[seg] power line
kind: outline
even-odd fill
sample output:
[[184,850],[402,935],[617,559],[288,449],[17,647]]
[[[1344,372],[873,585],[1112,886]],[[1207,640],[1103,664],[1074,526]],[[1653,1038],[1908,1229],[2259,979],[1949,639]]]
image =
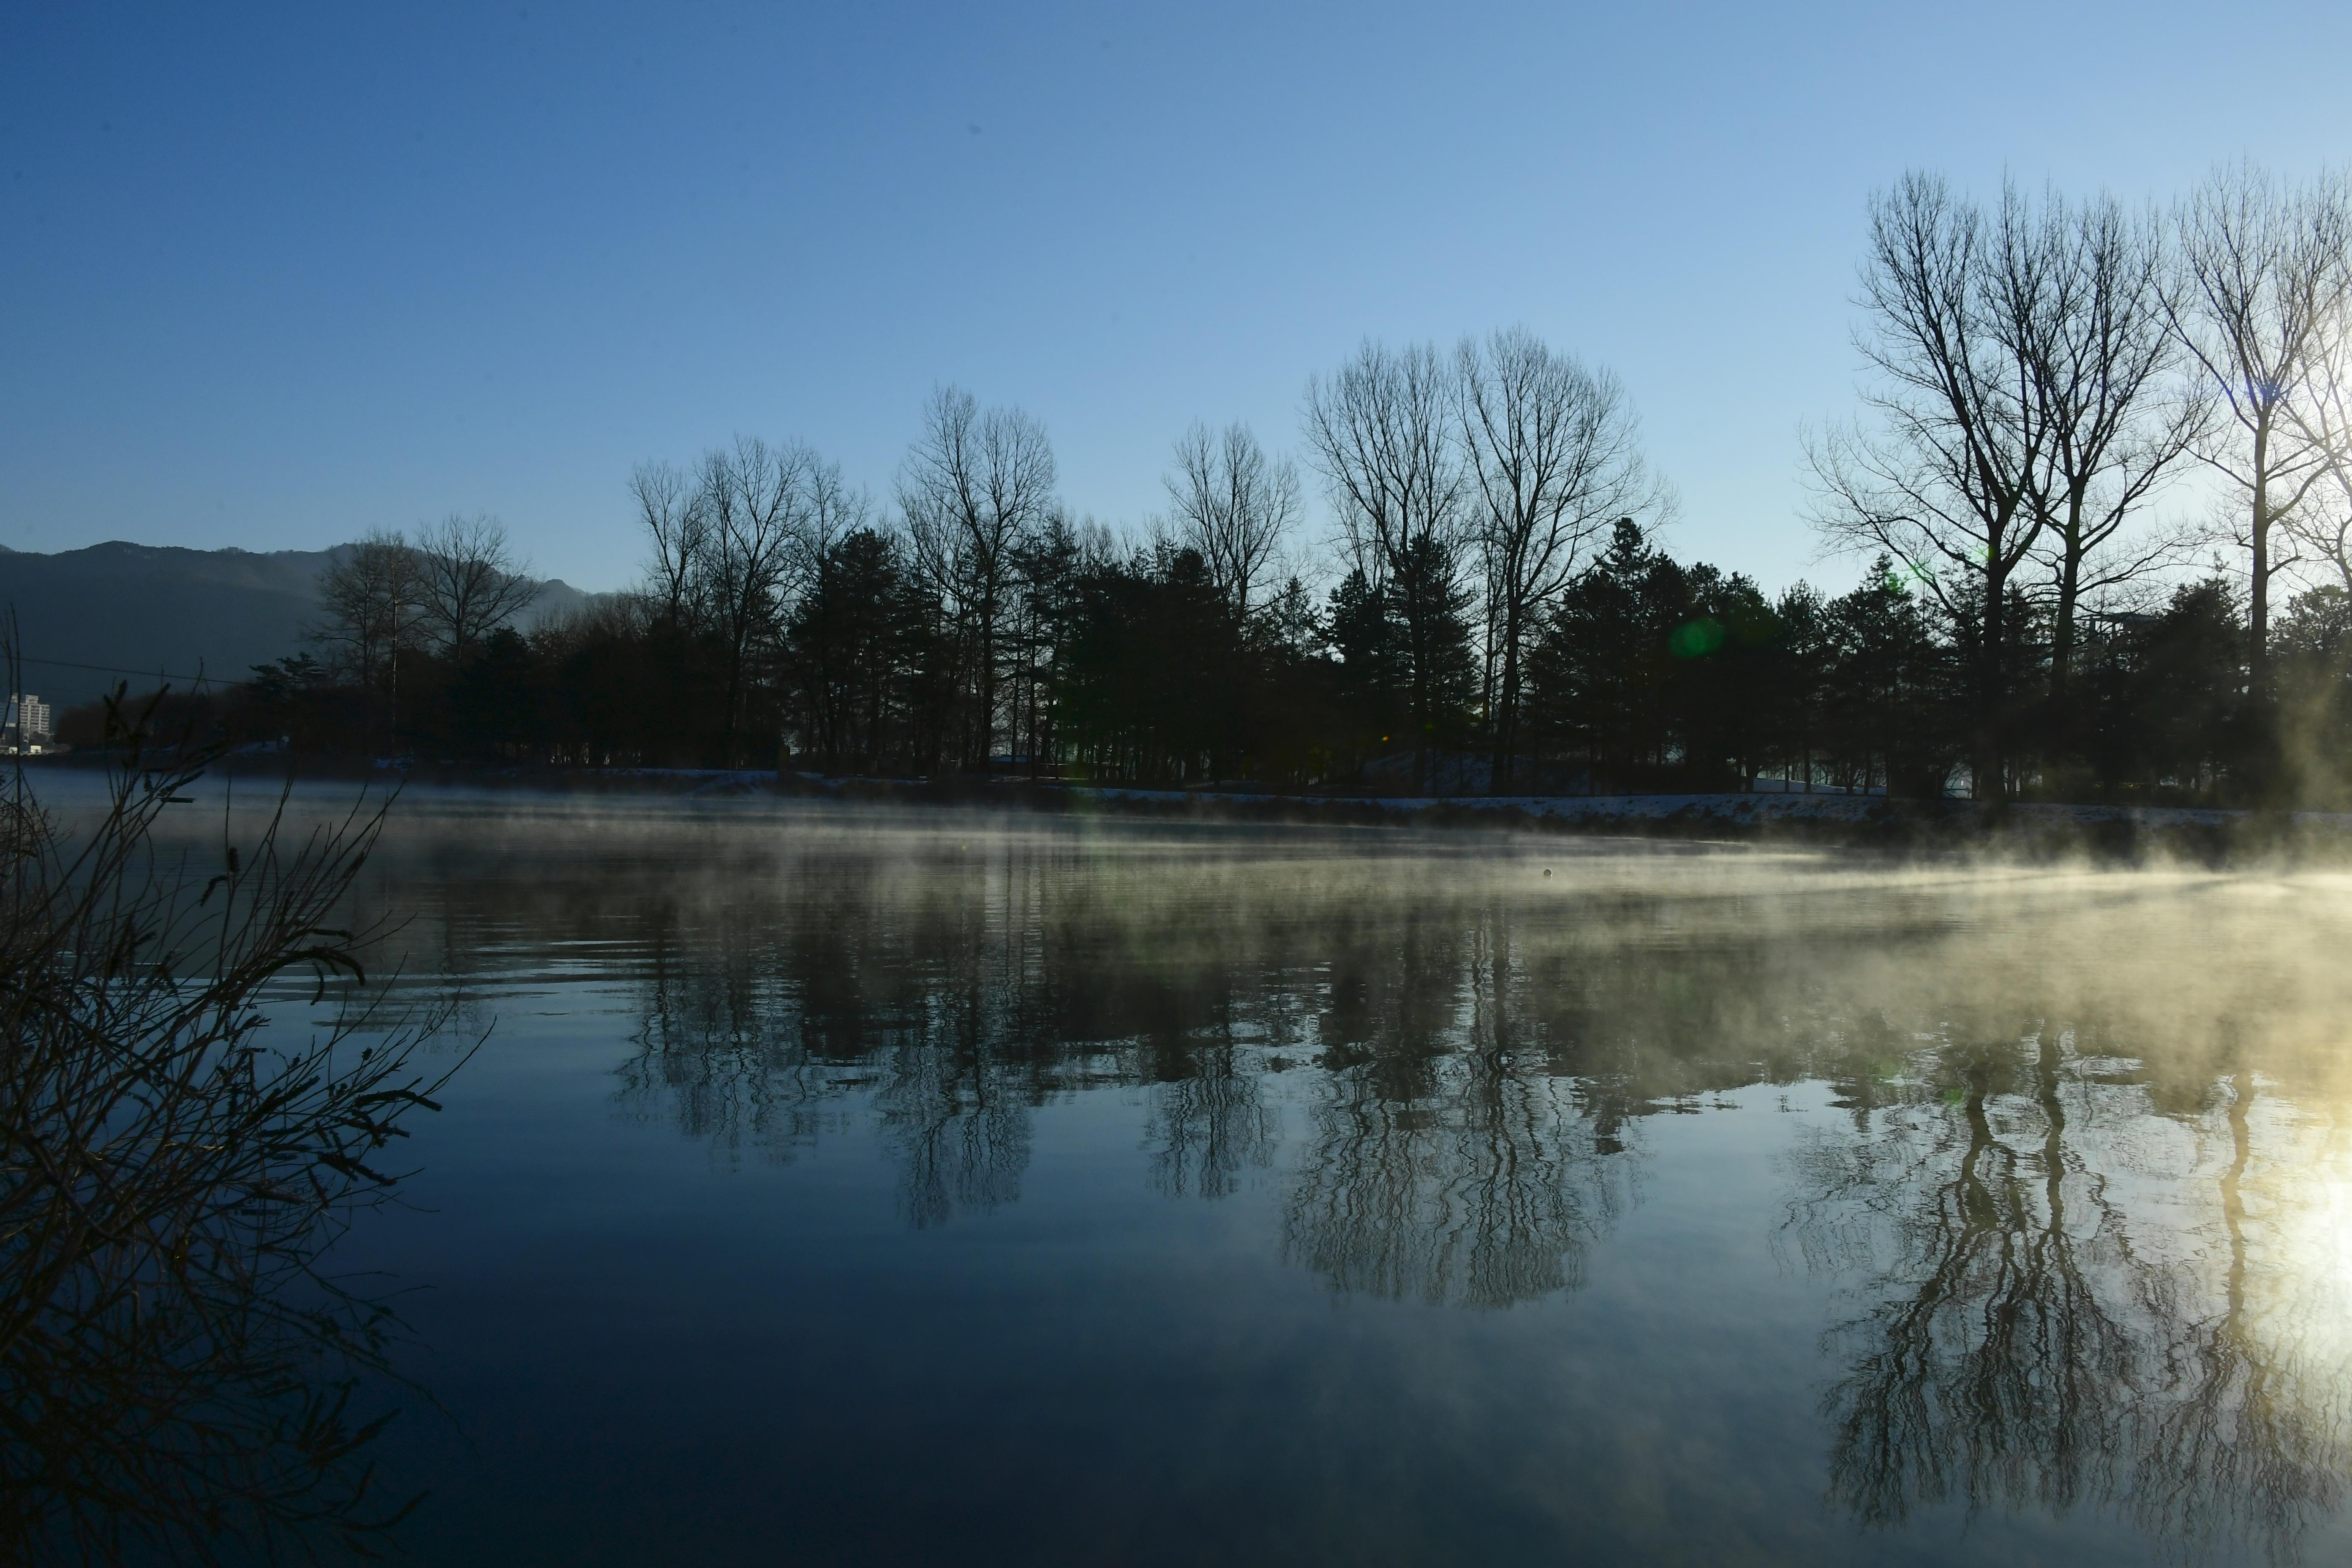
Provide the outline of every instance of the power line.
[[208,683],[210,679],[200,675],[195,677],[180,677],[160,671],[137,669],[41,658],[19,655],[13,656],[16,663],[142,677],[152,677],[160,680],[196,683]]

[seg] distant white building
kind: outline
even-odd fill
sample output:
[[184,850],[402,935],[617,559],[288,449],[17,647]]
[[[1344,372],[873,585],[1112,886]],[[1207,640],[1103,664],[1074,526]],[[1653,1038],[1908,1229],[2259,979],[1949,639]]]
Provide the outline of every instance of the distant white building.
[[36,752],[47,747],[52,739],[51,707],[35,694],[9,694],[5,710],[0,710],[0,740],[9,750]]

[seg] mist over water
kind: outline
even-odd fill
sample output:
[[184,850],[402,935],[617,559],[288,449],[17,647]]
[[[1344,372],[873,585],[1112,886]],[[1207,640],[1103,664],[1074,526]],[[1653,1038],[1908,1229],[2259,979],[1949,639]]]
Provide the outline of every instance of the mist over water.
[[407,1210],[374,1216],[344,1244],[346,1266],[396,1279],[415,1339],[406,1368],[447,1410],[405,1414],[379,1446],[389,1474],[432,1494],[402,1535],[425,1561],[1706,1561],[1903,1563],[2343,1560],[2352,1440],[2352,1171],[2345,1138],[2352,880],[2340,876],[2033,868],[1486,834],[1243,827],[721,804],[595,805],[419,794],[402,800],[360,912],[403,914],[404,984],[459,1001],[490,1039],[415,1131]]

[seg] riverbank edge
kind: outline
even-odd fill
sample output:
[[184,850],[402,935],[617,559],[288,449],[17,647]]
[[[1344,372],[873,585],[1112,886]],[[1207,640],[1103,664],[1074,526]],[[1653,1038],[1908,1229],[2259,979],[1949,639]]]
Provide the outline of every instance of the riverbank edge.
[[[1151,789],[1010,779],[902,780],[762,770],[530,766],[466,767],[385,762],[299,766],[300,778],[590,795],[649,795],[713,801],[735,798],[797,798],[860,804],[1223,821],[1268,826],[1443,827],[1871,848],[1926,854],[1990,853],[2005,858],[2183,859],[2204,863],[2352,863],[2352,814],[1913,799],[1833,794],[1762,793],[1583,795],[1432,796],[1291,794],[1268,791]],[[242,781],[288,776],[284,758],[253,755],[225,758],[217,769]],[[86,770],[100,760],[81,754],[49,765]]]
[[1601,836],[1859,847],[1930,854],[1977,853],[2037,860],[2086,856],[2102,860],[2186,859],[2213,865],[2253,860],[2352,862],[2352,815],[2021,803],[1991,805],[1966,800],[1890,800],[1883,796],[1735,793],[1588,796],[1308,797],[1074,787],[1070,793],[1104,806],[1162,813],[1244,818],[1509,829]]

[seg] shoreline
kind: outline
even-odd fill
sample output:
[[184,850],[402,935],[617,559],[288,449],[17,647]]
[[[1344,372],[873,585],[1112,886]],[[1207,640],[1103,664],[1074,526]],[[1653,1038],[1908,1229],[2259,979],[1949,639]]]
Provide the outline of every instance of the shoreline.
[[[228,756],[213,770],[233,780],[285,779],[322,782],[399,782],[407,786],[717,801],[761,798],[914,807],[979,807],[1053,815],[1095,814],[1256,824],[1463,829],[1878,849],[1939,856],[1970,852],[2035,860],[2083,856],[2109,862],[2177,858],[2216,865],[2258,860],[2331,864],[2352,860],[2352,813],[2015,802],[1999,805],[1857,795],[1785,793],[1458,795],[1317,795],[1234,789],[1178,790],[998,778],[892,779],[754,769],[450,765],[310,762],[289,771],[276,756]],[[97,757],[28,760],[27,773],[97,772]]]

